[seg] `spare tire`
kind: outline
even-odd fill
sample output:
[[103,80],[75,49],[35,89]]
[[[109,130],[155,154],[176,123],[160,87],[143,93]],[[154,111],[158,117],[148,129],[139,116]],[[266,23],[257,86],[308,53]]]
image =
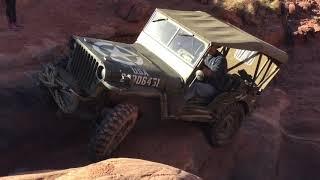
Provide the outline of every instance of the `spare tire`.
[[134,126],[138,117],[138,107],[130,104],[118,104],[115,108],[108,112],[102,120],[96,127],[91,138],[89,145],[89,159],[95,162],[108,158],[112,152],[116,149],[123,140]]

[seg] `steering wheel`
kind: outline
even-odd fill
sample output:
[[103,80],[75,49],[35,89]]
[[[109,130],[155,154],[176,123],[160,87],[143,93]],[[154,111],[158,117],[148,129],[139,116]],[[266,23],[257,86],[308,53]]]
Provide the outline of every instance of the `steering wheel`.
[[193,59],[194,59],[193,55],[190,54],[190,53],[183,49],[179,49],[178,52],[179,56],[180,56],[185,60],[190,63],[192,63]]

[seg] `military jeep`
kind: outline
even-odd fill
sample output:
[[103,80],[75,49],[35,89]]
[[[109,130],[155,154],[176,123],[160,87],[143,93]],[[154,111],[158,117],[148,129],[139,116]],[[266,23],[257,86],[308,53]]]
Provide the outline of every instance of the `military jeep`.
[[[267,86],[278,72],[281,64],[286,63],[288,58],[286,53],[271,45],[243,31],[232,25],[217,19],[207,13],[199,11],[182,11],[162,9],[156,9],[137,39],[134,44],[128,44],[86,37],[73,36],[69,43],[70,56],[61,63],[46,65],[39,75],[40,82],[47,88],[60,109],[65,113],[74,113],[81,105],[86,104],[99,115],[93,120],[96,124],[89,143],[89,154],[92,160],[97,161],[108,157],[122,141],[134,126],[136,121],[139,117],[139,103],[129,99],[139,97],[143,98],[156,97],[160,99],[161,118],[202,123],[210,128],[210,135],[213,145],[223,145],[230,142],[239,128],[246,115],[254,109],[257,97]],[[223,91],[209,103],[203,103],[196,97],[190,101],[184,102],[184,93],[195,81],[199,81],[199,75],[203,66],[203,61],[207,54],[210,46],[216,46],[222,55],[226,57],[228,65],[227,81],[223,86]]]

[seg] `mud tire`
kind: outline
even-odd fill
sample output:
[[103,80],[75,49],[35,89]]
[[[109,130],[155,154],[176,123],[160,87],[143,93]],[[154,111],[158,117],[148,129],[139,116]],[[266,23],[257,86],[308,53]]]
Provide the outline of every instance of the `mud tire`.
[[234,103],[230,105],[229,105],[225,108],[219,113],[217,115],[217,119],[216,123],[212,125],[211,131],[212,145],[217,147],[225,145],[231,143],[235,135],[238,131],[240,127],[242,121],[244,120],[245,116],[245,111],[243,105],[239,103]]
[[96,162],[108,158],[111,154],[119,145],[128,134],[134,126],[138,117],[138,107],[130,104],[120,104],[116,106],[116,107],[106,114],[100,123],[96,125],[95,131],[94,131],[89,144],[89,160]]

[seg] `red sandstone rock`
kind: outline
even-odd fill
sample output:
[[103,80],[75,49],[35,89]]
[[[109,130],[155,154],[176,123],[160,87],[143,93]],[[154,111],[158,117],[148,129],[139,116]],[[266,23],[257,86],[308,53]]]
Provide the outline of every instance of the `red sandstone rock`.
[[54,171],[42,173],[40,172],[32,172],[32,174],[20,175],[5,177],[4,176],[3,180],[15,180],[38,179],[56,179],[67,180],[90,179],[107,179],[114,180],[133,179],[142,180],[146,179],[159,180],[165,180],[169,179],[176,180],[201,180],[201,178],[189,173],[170,166],[158,163],[137,159],[117,158],[119,159],[110,159],[86,166],[78,168],[67,169],[60,171]]
[[240,27],[238,26],[242,26],[244,22],[242,20],[235,12],[231,12],[225,11],[223,13],[223,18],[227,21],[234,25]]
[[[166,126],[156,125],[153,129],[147,128],[129,135],[125,141],[115,153],[115,157],[128,157],[141,158],[172,165],[178,168],[189,171],[206,179],[281,179],[313,179],[319,175],[318,171],[320,167],[320,156],[317,148],[318,144],[291,139],[280,133],[279,126],[280,122],[292,133],[297,135],[318,138],[320,129],[319,120],[319,50],[319,38],[308,43],[295,45],[287,65],[281,68],[279,82],[263,93],[260,107],[244,122],[239,134],[233,144],[224,147],[212,149],[206,142],[200,131],[192,126],[177,124],[168,121]],[[0,66],[1,70],[0,77],[1,116],[0,147],[1,156],[0,161],[0,174],[5,175],[9,172],[21,169],[65,168],[83,165],[87,164],[86,157],[87,124],[79,120],[63,119],[63,121],[54,118],[54,110],[47,112],[48,105],[39,105],[30,96],[36,94],[34,89],[27,87],[32,85],[24,74],[32,68],[38,68],[41,61],[51,57],[50,53],[56,45],[62,45],[71,34],[81,35],[109,33],[115,31],[104,27],[115,27],[117,33],[124,33],[136,30],[137,23],[126,23],[112,13],[114,8],[110,1],[104,1],[103,6],[96,7],[95,1],[52,0],[35,1],[31,0],[24,0],[22,4],[18,3],[18,16],[25,24],[24,30],[20,32],[9,32],[0,30]],[[269,43],[277,42],[278,37],[279,22],[264,15],[267,23],[260,27],[248,26],[253,34],[262,34]],[[149,0],[154,7],[181,9],[200,8],[195,5],[194,0],[186,0],[181,4],[177,5],[169,1]],[[226,11],[225,16],[228,20],[236,25],[242,24],[242,19]],[[295,12],[298,17],[289,23],[298,24],[304,17],[300,15],[300,7]],[[154,125],[155,113],[146,117],[149,123]],[[158,110],[158,104],[154,104],[149,111]],[[5,25],[4,18],[0,18],[2,29]],[[112,168],[108,167],[103,172],[110,172]],[[312,26],[308,22],[303,25]],[[99,167],[90,166],[95,170]]]
[[291,15],[295,13],[296,9],[296,8],[294,3],[290,3],[288,6],[288,11],[290,15],[291,13]]
[[145,0],[115,0],[114,3],[115,7],[115,12],[122,18],[130,22],[134,22],[143,20],[149,16],[152,10],[152,8],[149,2]]
[[273,25],[268,26],[270,27],[265,27],[264,32],[263,39],[269,43],[275,45],[280,45],[283,41],[285,36],[284,31],[284,30],[281,24],[277,24]]
[[208,0],[200,0],[200,3],[203,4],[208,4]]
[[300,1],[298,5],[305,11],[307,11],[311,8],[312,4],[310,2],[306,1],[301,1],[301,3]]

